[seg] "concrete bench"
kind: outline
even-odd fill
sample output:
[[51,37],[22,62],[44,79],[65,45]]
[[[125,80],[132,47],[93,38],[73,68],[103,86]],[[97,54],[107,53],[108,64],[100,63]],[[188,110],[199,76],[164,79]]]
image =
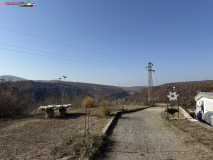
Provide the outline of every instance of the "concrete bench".
[[73,106],[72,104],[65,104],[61,105],[55,105],[41,106],[37,109],[40,110],[41,110],[45,111],[46,115],[46,118],[54,118],[54,110],[60,109],[59,110],[59,111],[61,115],[65,115],[66,113],[66,109]]

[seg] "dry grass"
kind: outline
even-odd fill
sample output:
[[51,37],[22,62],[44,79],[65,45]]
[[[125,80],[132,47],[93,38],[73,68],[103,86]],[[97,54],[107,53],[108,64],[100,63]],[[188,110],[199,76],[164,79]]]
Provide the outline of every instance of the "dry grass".
[[[20,119],[1,119],[0,124],[0,157],[4,159],[6,158],[11,159],[55,159],[70,156],[70,159],[74,159],[78,157],[83,155],[84,151],[80,151],[78,155],[77,151],[74,155],[73,150],[68,146],[67,142],[69,137],[76,136],[80,136],[84,133],[85,109],[83,108],[69,108],[67,111],[67,115],[61,116],[57,110],[55,112],[55,118],[49,119],[44,118],[45,115],[44,112],[36,116],[24,117]],[[99,108],[90,108],[90,133],[93,135],[100,134],[102,130],[108,122],[110,116],[103,118],[99,116]],[[97,141],[97,145],[90,147],[88,153],[90,157],[96,157],[100,156],[102,152],[106,149],[105,145],[106,145],[105,141],[99,137],[95,136]],[[124,105],[123,107],[119,106],[111,106],[114,113],[122,109],[129,110],[141,108],[146,107],[139,105]],[[76,142],[80,142],[79,140]]]
[[[103,158],[104,154],[103,153],[109,149],[106,149],[110,146],[111,142],[110,138],[109,138],[106,136],[100,136],[96,134],[92,134],[90,133],[87,135],[83,134],[79,135],[74,135],[70,137],[66,144],[67,145],[63,144],[62,146],[55,148],[52,152],[54,155],[63,153],[66,155],[72,155],[74,156],[69,156],[70,159],[74,159],[79,158],[88,157],[91,159],[98,159]],[[49,159],[51,157],[50,155]]]
[[[3,159],[44,159],[49,157],[47,156],[54,156],[49,159],[60,158],[68,155],[72,156],[76,156],[69,150],[62,150],[56,154],[50,155],[54,152],[51,150],[60,150],[60,146],[61,147],[67,143],[68,138],[74,135],[80,135],[84,133],[85,108],[74,109],[70,108],[67,112],[68,114],[64,116],[59,115],[58,111],[55,112],[55,118],[51,119],[45,119],[44,114],[36,117],[26,118],[18,120],[16,119],[8,119],[0,121],[0,157]],[[91,108],[90,129],[91,134],[100,134],[102,130],[108,122],[107,118],[103,119],[95,116],[98,112],[96,108]]]
[[91,159],[95,157],[98,157],[98,152],[102,142],[103,138],[103,137],[98,136],[97,134],[93,134],[89,133],[88,135],[84,134],[73,135],[69,137],[68,141],[60,146],[54,148],[51,152],[50,156],[48,157],[49,159],[54,158],[63,157],[60,155],[69,155],[69,158],[72,159],[80,158],[85,157],[90,157]]
[[194,140],[187,140],[186,139],[185,144],[192,144],[196,142],[194,141],[197,141],[206,146],[210,149],[213,150],[213,130],[208,129],[200,125],[196,122],[192,122],[186,119],[167,119],[166,116],[166,112],[162,112],[161,115],[161,116],[165,121],[167,125],[167,126],[171,127],[175,127],[176,129],[181,131],[182,133],[186,133],[190,135],[190,136],[194,138]]

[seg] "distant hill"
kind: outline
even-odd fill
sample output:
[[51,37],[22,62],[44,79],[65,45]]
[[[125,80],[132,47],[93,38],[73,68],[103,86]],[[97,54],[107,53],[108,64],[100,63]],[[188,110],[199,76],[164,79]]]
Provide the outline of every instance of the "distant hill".
[[129,92],[131,94],[132,93],[136,93],[140,91],[142,91],[140,90],[148,87],[146,86],[134,86],[130,87],[121,87],[123,90]]
[[[169,83],[158,86],[154,86],[151,93],[154,103],[167,103],[167,96],[166,98],[167,92],[167,85],[168,87],[168,92],[172,92],[172,86],[176,87],[175,90],[176,93],[177,91],[177,85],[179,90],[178,92],[179,94],[179,105],[184,108],[195,108],[195,103],[196,105],[194,98],[199,92],[212,92],[213,90],[213,80],[205,80],[203,81],[195,81],[181,82],[177,82]],[[148,104],[148,88],[144,88],[139,92],[127,97],[127,101],[136,103],[141,104]],[[168,102],[171,103],[171,101]],[[176,104],[177,106],[177,101]]]
[[[125,91],[123,93],[119,93],[119,88],[115,86],[102,85],[96,84],[85,83],[77,82],[71,82],[65,81],[64,83],[64,87],[66,87],[66,91],[69,95],[74,96],[82,95],[87,96],[95,97],[99,97],[102,99],[104,97],[108,99],[112,99],[124,97],[129,95],[127,91],[123,90]],[[56,80],[52,80],[50,81],[31,81],[33,87],[32,89],[36,96],[37,101],[38,100],[43,97],[44,97],[47,92],[51,92],[60,95],[60,88],[63,83],[62,84],[63,81]]]
[[94,98],[99,99],[99,101],[103,100],[105,98],[109,100],[113,99],[113,100],[124,97],[129,95],[128,91],[123,90],[125,91],[121,93],[118,91],[121,89],[116,86],[112,86],[97,84],[86,83],[80,82],[74,82],[57,80],[29,80],[22,78],[10,75],[3,75],[5,76],[0,76],[0,78],[5,79],[5,81],[9,81],[10,80],[13,82],[21,81],[24,90],[25,89],[29,88],[34,96],[35,94],[36,101],[39,101],[45,99],[45,97],[54,95],[60,97],[61,95],[61,88],[63,84],[66,89],[65,88],[66,95],[72,99],[75,97],[78,97],[75,99],[81,99],[81,100],[86,96],[90,96]]
[[5,79],[5,81],[10,81],[10,80],[14,82],[19,81],[26,81],[27,79],[22,78],[10,75],[2,75],[4,76],[0,76],[0,79]]

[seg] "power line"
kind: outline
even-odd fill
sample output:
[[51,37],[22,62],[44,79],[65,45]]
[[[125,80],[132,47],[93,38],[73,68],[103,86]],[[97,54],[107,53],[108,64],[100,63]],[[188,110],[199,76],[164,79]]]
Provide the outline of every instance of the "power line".
[[35,55],[46,57],[59,59],[71,61],[82,63],[85,63],[95,65],[104,66],[116,68],[126,69],[133,70],[137,70],[144,71],[146,70],[135,69],[127,68],[119,67],[104,65],[96,64],[92,63],[84,62],[73,60],[61,58],[49,56],[38,54],[26,52],[14,50],[2,48],[0,48],[1,49],[12,51],[23,53]]
[[[164,86],[159,86],[157,82],[156,74],[155,73],[155,77],[157,85],[158,86],[160,87],[163,95],[166,96],[166,93],[163,91],[165,91],[163,87]],[[165,98],[164,101],[165,103]]]
[[29,34],[14,30],[5,28],[4,27],[0,27],[2,29],[3,29],[14,32],[22,34],[29,36],[30,36],[41,39],[49,41],[56,43],[57,43],[68,46],[80,49],[87,51],[92,52],[99,54],[100,54],[113,57],[126,60],[131,61],[142,63],[146,63],[144,62],[137,61],[135,60],[127,59],[122,57],[111,55],[96,51],[84,48],[69,44],[53,40],[52,40],[45,38]]
[[[57,55],[69,57],[80,59],[87,60],[91,61],[104,63],[113,64],[119,65],[123,65],[125,64],[120,64],[108,62],[94,60],[83,58],[73,56],[61,54],[50,52],[38,50],[33,49],[29,48],[22,47],[11,45],[6,44],[2,43],[0,43],[0,44],[8,46],[16,47],[19,48],[26,49],[39,52],[47,53]],[[127,65],[129,66],[136,67],[141,67],[139,66]]]

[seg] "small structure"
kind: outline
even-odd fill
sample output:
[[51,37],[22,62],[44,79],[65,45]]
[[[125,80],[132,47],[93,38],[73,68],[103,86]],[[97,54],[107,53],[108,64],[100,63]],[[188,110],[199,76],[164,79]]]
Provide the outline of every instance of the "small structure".
[[204,92],[200,92],[195,96],[196,106],[196,112],[199,113],[197,112],[201,111],[201,106],[203,103],[204,109],[204,114],[210,111],[213,111],[213,93]]
[[66,104],[62,105],[55,105],[41,106],[37,109],[40,110],[46,111],[45,112],[46,114],[46,118],[54,118],[54,110],[60,109],[59,110],[59,111],[61,115],[65,115],[66,113],[66,109],[73,106],[72,104]]
[[207,112],[206,112],[204,116],[202,118],[205,122],[211,125],[213,125],[213,119],[212,115],[213,117],[213,112],[211,111]]

